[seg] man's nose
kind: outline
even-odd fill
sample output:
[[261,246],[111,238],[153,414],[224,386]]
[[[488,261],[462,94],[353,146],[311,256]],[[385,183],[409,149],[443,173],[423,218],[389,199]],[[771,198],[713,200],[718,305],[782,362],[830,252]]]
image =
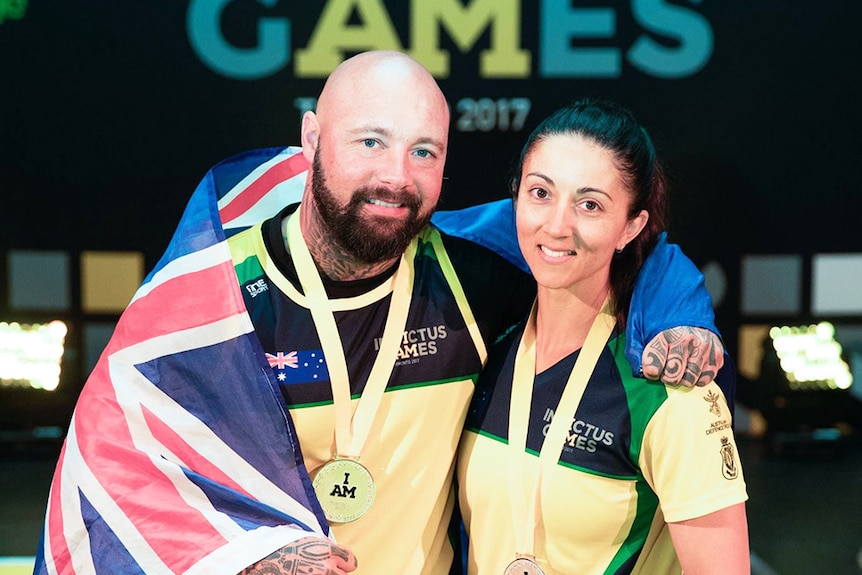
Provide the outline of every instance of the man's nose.
[[409,155],[403,151],[395,150],[390,150],[378,171],[377,176],[381,183],[393,189],[400,189],[408,186],[411,180],[411,172]]

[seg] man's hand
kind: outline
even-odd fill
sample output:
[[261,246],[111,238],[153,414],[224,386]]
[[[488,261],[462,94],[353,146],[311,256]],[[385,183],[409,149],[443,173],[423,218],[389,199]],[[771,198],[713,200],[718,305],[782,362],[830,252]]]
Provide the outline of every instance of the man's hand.
[[349,550],[336,544],[329,539],[318,536],[308,536],[291,543],[251,566],[243,570],[239,575],[345,575],[357,569],[357,560],[353,553]]
[[724,348],[717,335],[707,329],[691,327],[679,327],[663,331],[650,341],[646,347],[642,356],[643,372],[646,379],[659,380],[674,385],[681,384],[688,387],[705,385],[715,378],[724,361]]

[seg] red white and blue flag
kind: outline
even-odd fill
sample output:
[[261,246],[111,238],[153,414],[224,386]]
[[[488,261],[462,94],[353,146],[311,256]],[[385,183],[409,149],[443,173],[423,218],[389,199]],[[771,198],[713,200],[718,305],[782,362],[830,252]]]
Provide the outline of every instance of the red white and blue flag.
[[275,354],[266,353],[265,355],[271,368],[278,370],[283,370],[287,367],[298,369],[298,364],[297,351],[293,351],[288,353],[278,352]]
[[292,351],[288,353],[280,352],[273,354],[266,353],[267,360],[278,382],[283,385],[311,383],[318,381],[329,381],[329,374],[322,348],[314,350],[306,350]]
[[289,371],[297,360],[295,353],[265,357],[246,312],[225,238],[277,212],[284,206],[300,199],[308,166],[297,148],[256,150],[225,161],[208,172],[191,199],[165,255],[139,288],[80,395],[54,475],[35,574],[134,573],[234,573],[305,534],[330,534],[302,461],[291,421],[282,402],[272,362]]

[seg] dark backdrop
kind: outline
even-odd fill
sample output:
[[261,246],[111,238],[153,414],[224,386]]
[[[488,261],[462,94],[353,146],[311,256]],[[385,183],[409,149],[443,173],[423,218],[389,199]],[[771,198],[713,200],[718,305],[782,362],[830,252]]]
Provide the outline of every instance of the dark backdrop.
[[[443,28],[438,46],[452,53],[451,73],[437,77],[454,108],[453,120],[467,120],[466,100],[489,99],[493,110],[528,101],[529,113],[518,130],[512,114],[497,115],[473,132],[453,125],[443,208],[454,208],[504,196],[509,169],[529,129],[546,114],[572,98],[588,95],[614,98],[629,106],[650,130],[670,170],[673,187],[673,237],[697,264],[718,263],[728,279],[727,297],[717,302],[717,318],[732,350],[739,317],[739,260],[745,254],[842,252],[859,250],[860,176],[860,73],[862,3],[851,0],[702,0],[557,1],[465,0],[462,4],[517,12],[516,28],[503,36],[527,52],[530,73],[514,79],[480,73],[480,54],[496,41],[490,26],[464,48]],[[260,43],[256,30],[265,17],[283,26],[283,62],[255,78],[232,78],[210,66],[190,42],[190,1],[127,2],[0,0],[0,250],[39,248],[76,252],[93,249],[144,251],[149,269],[161,254],[197,181],[214,162],[247,148],[298,143],[298,98],[315,97],[323,79],[296,72],[296,56],[341,6],[353,6],[332,43],[346,42],[347,32],[391,24],[405,50],[417,42],[409,19],[423,2],[310,0],[195,0],[199,10],[225,5],[216,33],[233,49],[252,49]],[[562,55],[587,49],[615,50],[621,64],[616,72],[548,73],[559,61],[550,46]],[[659,74],[634,61],[630,50],[639,41],[662,50],[678,65],[687,50],[696,52],[688,69]],[[593,30],[565,36],[562,32],[579,24]],[[477,108],[487,121],[488,102]],[[543,23],[542,12],[560,15]]]

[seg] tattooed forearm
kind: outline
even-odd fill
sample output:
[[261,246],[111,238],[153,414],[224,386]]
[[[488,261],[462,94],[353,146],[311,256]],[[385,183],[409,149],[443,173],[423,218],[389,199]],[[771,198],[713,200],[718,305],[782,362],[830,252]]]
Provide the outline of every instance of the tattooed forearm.
[[334,557],[339,559],[344,563],[349,563],[352,559],[351,554],[345,549],[324,538],[314,537],[307,537],[284,547],[244,570],[239,575],[338,575],[344,572],[330,565],[330,559]]

